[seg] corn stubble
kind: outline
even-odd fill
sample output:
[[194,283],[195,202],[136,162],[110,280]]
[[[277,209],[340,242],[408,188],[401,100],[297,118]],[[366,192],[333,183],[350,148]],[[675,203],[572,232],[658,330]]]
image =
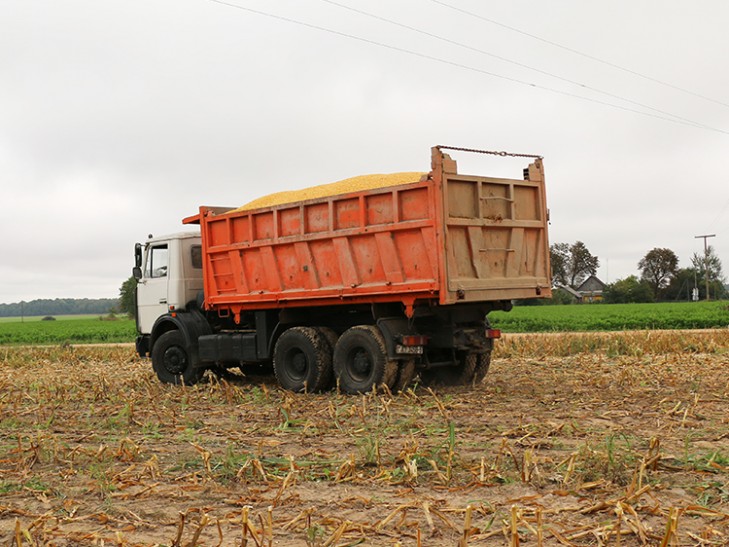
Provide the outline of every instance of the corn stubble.
[[162,386],[154,378],[148,363],[137,359],[130,348],[8,348],[0,350],[0,540],[13,545],[244,545],[248,546],[459,545],[725,545],[729,543],[729,373],[728,332],[621,335],[522,336],[502,339],[486,382],[472,388],[427,389],[416,387],[395,396],[374,393],[357,397],[338,394],[295,395],[278,389],[271,378],[211,377],[196,387]]

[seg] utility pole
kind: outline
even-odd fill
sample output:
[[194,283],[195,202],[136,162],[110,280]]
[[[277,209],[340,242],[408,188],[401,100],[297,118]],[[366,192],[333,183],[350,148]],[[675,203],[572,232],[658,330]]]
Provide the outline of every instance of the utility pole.
[[712,234],[708,235],[703,235],[695,236],[696,239],[703,238],[704,240],[704,247],[705,255],[704,259],[705,265],[705,272],[706,294],[706,301],[710,300],[709,287],[709,279],[708,256],[708,252],[707,239],[712,237],[716,237],[716,234]]

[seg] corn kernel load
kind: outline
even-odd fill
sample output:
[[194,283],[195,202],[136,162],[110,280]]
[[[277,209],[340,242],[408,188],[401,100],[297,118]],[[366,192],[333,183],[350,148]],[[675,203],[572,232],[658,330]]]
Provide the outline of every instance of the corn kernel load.
[[307,188],[299,190],[280,192],[261,197],[231,211],[236,212],[291,203],[349,193],[417,182],[428,173],[418,172],[400,172],[402,173],[364,175],[346,179],[336,182]]

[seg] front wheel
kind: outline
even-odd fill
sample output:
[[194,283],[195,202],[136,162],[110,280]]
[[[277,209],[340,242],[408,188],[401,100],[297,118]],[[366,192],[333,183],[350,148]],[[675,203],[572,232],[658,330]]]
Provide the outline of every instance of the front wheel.
[[181,384],[190,385],[196,384],[203,376],[205,372],[204,368],[197,367],[187,350],[183,334],[177,329],[163,333],[156,341],[152,350],[152,363],[153,369],[161,382],[177,385]]

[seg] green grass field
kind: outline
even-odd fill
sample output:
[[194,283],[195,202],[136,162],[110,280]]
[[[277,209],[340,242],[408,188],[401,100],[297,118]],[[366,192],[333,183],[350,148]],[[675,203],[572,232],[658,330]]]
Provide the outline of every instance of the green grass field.
[[[549,306],[518,306],[509,312],[494,312],[489,316],[494,327],[506,332],[563,332],[725,328],[729,327],[729,302],[700,302],[696,303],[623,304],[608,304]],[[59,316],[56,321],[41,321],[40,318],[0,318],[0,345],[12,345],[102,343],[132,343],[137,335],[134,320],[123,318],[108,320],[86,315],[82,316]]]
[[133,342],[136,336],[136,329],[134,320],[123,318],[118,318],[114,320],[102,319],[97,316],[65,316],[63,320],[49,321],[33,320],[27,317],[22,321],[18,318],[4,318],[0,323],[0,345],[30,345],[94,343],[118,343]]
[[691,303],[617,304],[594,304],[551,306],[517,306],[509,312],[493,312],[489,316],[493,326],[507,332],[547,332],[635,330],[729,328],[729,304],[725,301]]

